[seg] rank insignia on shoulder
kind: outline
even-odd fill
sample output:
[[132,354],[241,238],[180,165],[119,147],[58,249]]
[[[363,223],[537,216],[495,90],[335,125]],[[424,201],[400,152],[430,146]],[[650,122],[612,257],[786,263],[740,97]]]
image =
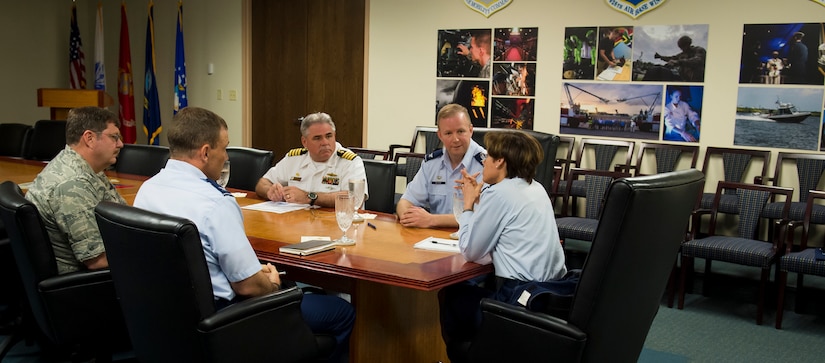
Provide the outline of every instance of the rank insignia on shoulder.
[[358,155],[350,151],[341,149],[337,151],[338,156],[344,159],[348,160],[352,160]]
[[287,156],[291,157],[292,156],[297,156],[302,155],[307,153],[309,151],[305,148],[295,148],[288,151]]
[[443,154],[443,149],[439,149],[425,156],[425,162],[431,160],[441,157]]

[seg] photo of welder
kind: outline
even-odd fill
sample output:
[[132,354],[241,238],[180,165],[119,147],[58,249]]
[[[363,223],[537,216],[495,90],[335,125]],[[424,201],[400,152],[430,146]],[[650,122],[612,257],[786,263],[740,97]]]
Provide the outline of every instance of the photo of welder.
[[504,63],[494,62],[492,86],[491,95],[521,96],[535,96],[536,63]]
[[503,128],[532,130],[534,126],[534,99],[528,98],[506,98],[494,97],[491,102],[492,111],[491,128]]

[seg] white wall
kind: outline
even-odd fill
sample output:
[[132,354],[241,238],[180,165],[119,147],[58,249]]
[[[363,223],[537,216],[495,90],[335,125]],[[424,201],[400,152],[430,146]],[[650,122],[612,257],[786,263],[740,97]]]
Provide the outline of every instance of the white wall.
[[[33,124],[37,119],[49,119],[49,109],[37,107],[36,89],[41,88],[68,88],[68,50],[71,1],[35,0],[31,1],[4,1],[0,19],[0,42],[7,51],[0,61],[0,73],[5,84],[0,90],[0,122],[16,122]],[[241,18],[241,0],[185,0],[184,5],[184,26],[189,104],[210,109],[225,118],[230,127],[230,144],[242,146],[242,95]],[[157,0],[154,6],[156,70],[163,124],[171,122],[173,101],[175,36],[177,16],[177,1]],[[142,120],[144,61],[148,0],[126,0],[133,72],[138,143],[145,143],[146,137],[142,131]],[[121,18],[120,1],[103,0],[103,7],[107,92],[116,102],[110,109],[117,113],[117,81]],[[78,19],[85,57],[87,88],[93,87],[96,0],[77,0]],[[237,90],[238,101],[228,101],[228,90]],[[207,75],[207,63],[214,63],[214,75]],[[216,100],[217,89],[223,89],[224,100]],[[165,134],[161,134],[161,143],[166,144]]]

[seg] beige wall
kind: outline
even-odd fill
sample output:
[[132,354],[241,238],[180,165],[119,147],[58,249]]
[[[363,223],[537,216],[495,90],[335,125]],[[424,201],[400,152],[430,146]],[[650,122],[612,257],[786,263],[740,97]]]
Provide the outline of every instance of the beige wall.
[[[16,122],[32,124],[37,120],[49,118],[49,109],[37,107],[36,90],[40,88],[68,88],[68,48],[71,1],[36,0],[4,2],[0,18],[0,42],[7,51],[0,61],[0,70],[5,86],[0,89],[0,122]],[[184,26],[189,104],[209,108],[225,118],[230,126],[230,144],[242,145],[242,103],[245,97],[242,92],[241,23],[241,0],[185,0],[184,5]],[[177,15],[177,1],[157,0],[154,7],[156,72],[163,123],[171,122],[172,115],[175,38]],[[133,72],[138,142],[143,143],[146,139],[142,132],[142,120],[144,59],[148,0],[126,0]],[[116,99],[120,27],[120,1],[105,0],[103,6],[107,93]],[[85,55],[87,88],[93,88],[95,25],[97,0],[77,0],[79,26]],[[237,90],[238,101],[229,101],[225,94],[232,89]],[[214,75],[207,75],[207,63],[214,63]],[[216,100],[217,89],[223,89],[224,100]],[[165,144],[165,134],[161,135],[161,143]],[[117,112],[117,103],[111,110]]]
[[[509,6],[487,18],[469,9],[462,0],[373,0],[369,2],[366,121],[366,147],[385,148],[391,143],[407,143],[414,126],[432,123],[435,88],[435,46],[438,29],[527,26],[539,28],[539,62],[537,66],[536,130],[559,133],[560,71],[561,49],[559,45],[565,27],[578,26],[709,24],[709,36],[701,146],[732,146],[742,25],[748,23],[822,22],[825,7],[811,1],[787,1],[776,11],[765,11],[775,8],[775,1],[755,0],[734,9],[734,1],[722,0],[732,5],[713,9],[720,0],[668,1],[636,21],[608,7],[603,0],[582,0],[565,4],[542,0],[513,0]],[[48,110],[36,107],[36,89],[42,87],[66,87],[70,1],[36,0],[5,2],[0,18],[0,38],[4,47],[15,52],[0,59],[0,73],[5,84],[0,90],[0,122],[29,122],[48,117]],[[213,109],[230,123],[231,144],[242,145],[243,103],[250,102],[243,93],[242,54],[242,0],[186,0],[184,19],[190,104]],[[156,52],[163,122],[171,120],[176,1],[162,0],[155,3]],[[143,60],[147,0],[127,0],[138,123],[141,124]],[[120,2],[108,0],[104,2],[107,77],[109,93],[115,96],[120,22]],[[87,68],[93,69],[95,0],[77,0]],[[227,92],[233,89],[238,93],[238,101],[228,101]],[[207,63],[214,63],[215,74],[206,75]],[[217,89],[223,90],[224,100],[216,100]]]

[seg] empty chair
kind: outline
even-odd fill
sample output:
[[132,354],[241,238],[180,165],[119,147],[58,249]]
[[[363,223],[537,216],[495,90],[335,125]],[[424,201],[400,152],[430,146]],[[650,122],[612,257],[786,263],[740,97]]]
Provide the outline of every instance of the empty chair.
[[0,215],[8,233],[24,292],[33,316],[33,325],[42,338],[41,348],[67,354],[95,354],[98,359],[110,360],[113,349],[128,347],[128,336],[116,298],[109,270],[83,270],[61,275],[57,275],[57,266],[52,246],[36,206],[24,198],[18,186],[11,181],[0,183]]
[[395,212],[395,183],[396,179],[395,170],[395,162],[382,160],[377,160],[365,159],[363,160],[368,186],[369,184],[369,197],[365,204],[365,210],[382,212],[391,214]]
[[24,147],[32,131],[32,126],[18,123],[4,123],[0,125],[0,156],[22,157],[24,153]]
[[[608,140],[588,138],[584,138],[580,141],[575,158],[568,167],[567,173],[569,174],[572,168],[579,168],[605,171],[614,169],[614,164],[624,169],[630,166],[635,146],[635,141]],[[583,181],[569,181],[569,176],[564,176],[558,188],[560,194],[565,192],[568,185],[571,185],[572,190],[571,194],[577,196],[584,196],[586,191],[584,186]],[[624,152],[623,159],[619,150]],[[620,160],[620,162],[615,162],[615,160]]]
[[[394,156],[394,162],[396,165],[396,176],[403,176],[405,179],[405,186],[410,183],[418,172],[426,156],[425,154],[417,153],[396,153]],[[397,193],[394,198],[396,204],[403,194]],[[404,168],[403,172],[398,171]]]
[[[788,272],[797,273],[796,294],[796,305],[799,306],[804,294],[803,275],[825,276],[825,261],[816,260],[817,247],[809,246],[809,238],[812,232],[811,223],[820,224],[824,222],[814,222],[815,207],[823,207],[815,203],[825,199],[825,192],[813,190],[806,194],[806,207],[801,220],[795,220],[789,223],[787,234],[784,242],[785,246],[784,254],[779,259],[778,266],[779,274],[777,283],[778,289],[777,311],[775,325],[776,329],[781,329],[784,311],[785,293],[787,282]],[[801,228],[799,245],[794,243],[796,231]]]
[[348,147],[348,149],[355,153],[363,159],[361,160],[366,160],[370,159],[377,160],[391,160],[389,151],[369,149],[365,148],[352,147]]
[[[702,215],[707,214],[703,209],[694,213],[689,239],[681,245],[681,271],[678,306],[681,310],[684,306],[686,281],[688,272],[692,271],[695,258],[705,258],[705,287],[710,280],[712,261],[716,260],[746,266],[761,268],[761,276],[757,301],[757,324],[761,324],[763,320],[765,290],[768,282],[771,269],[777,257],[777,253],[781,247],[780,232],[783,228],[772,228],[765,238],[761,238],[760,225],[763,209],[770,199],[777,196],[784,197],[785,204],[781,215],[782,219],[773,223],[786,224],[793,190],[789,188],[767,186],[754,184],[734,183],[720,181],[717,186],[715,197],[711,206],[709,224],[706,235],[700,235]],[[736,227],[730,231],[720,224],[721,203],[723,195],[734,195],[737,201],[738,219]],[[726,190],[734,191],[726,194]]]
[[65,148],[66,142],[66,121],[58,120],[39,120],[34,124],[31,136],[27,139],[27,143],[24,147],[24,152],[23,156],[25,159],[38,160],[50,160],[56,156],[59,152]]
[[[655,143],[641,142],[639,148],[636,158],[635,163],[628,168],[627,172],[631,172],[635,176],[640,176],[668,172],[680,169],[690,169],[695,168],[698,160],[699,150],[699,145]],[[654,157],[655,164],[655,168],[648,167],[649,157]],[[616,169],[622,169],[618,165]],[[647,164],[644,160],[648,160]]]
[[134,144],[124,144],[117,158],[117,162],[114,166],[114,170],[119,173],[131,174],[150,177],[155,175],[165,166],[170,154],[169,148],[165,146]]
[[[197,228],[190,220],[151,212],[130,206],[104,202],[96,206],[95,213],[105,244],[116,291],[137,358],[144,362],[305,362],[319,356],[319,342],[304,322],[300,311],[301,291],[296,288],[283,290],[238,302],[216,312],[211,280]],[[320,340],[330,351],[334,346],[334,337],[321,336]]]
[[[407,167],[406,162],[407,156],[398,157],[399,150],[408,150],[400,153],[409,156],[415,154],[421,154],[426,155],[442,147],[442,143],[437,134],[438,129],[434,126],[416,126],[412,140],[409,145],[391,144],[389,148],[390,159],[394,160],[397,164],[396,175],[406,177],[410,181],[421,165]],[[418,141],[422,138],[423,144]]]
[[[798,191],[797,198],[791,204],[789,219],[794,220],[802,220],[805,213],[809,191],[817,189],[825,170],[825,155],[820,154],[779,152],[776,163],[773,177],[760,181],[758,177],[756,183],[761,184],[768,182],[772,185],[789,187],[793,187]],[[774,219],[780,218],[784,202],[773,201],[766,206],[763,216]],[[811,206],[812,210],[811,220],[814,224],[825,224],[825,206],[815,204]],[[784,173],[792,167],[796,169],[797,183],[793,182],[792,178],[783,179],[781,175],[793,173]]]
[[[561,166],[563,168],[562,175],[566,175],[570,167],[573,162],[573,155],[575,148],[575,137],[571,136],[559,136],[560,141],[555,160],[555,165]],[[559,153],[563,153],[560,156]]]
[[[712,164],[714,168],[719,166],[717,161],[721,158],[722,164],[723,176],[722,181],[735,182],[742,183],[746,182],[745,177],[749,168],[753,167],[753,160],[761,160],[761,171],[755,176],[765,178],[770,157],[770,151],[766,150],[754,150],[731,148],[708,147],[705,152],[702,168],[702,172],[706,175],[710,183],[715,183],[720,180],[710,177]],[[732,190],[726,190],[720,200],[719,211],[726,213],[738,213],[736,196]],[[700,207],[704,209],[710,209],[712,203],[715,197],[715,193],[710,193],[706,192],[701,196]]]
[[[544,159],[536,166],[536,174],[534,179],[540,182],[551,195],[551,189],[553,189],[555,158],[560,141],[559,136],[542,132],[530,130],[518,130],[532,136],[538,141],[544,154]],[[485,128],[477,127],[473,129],[472,139],[485,148],[484,137],[487,133],[508,130],[510,129]]]
[[703,186],[703,175],[695,169],[614,181],[607,192],[601,219],[590,256],[583,267],[569,312],[560,319],[545,313],[543,307],[537,303],[532,310],[488,299],[482,300],[481,306],[483,318],[479,333],[469,346],[468,355],[470,362],[531,362],[548,361],[571,362],[634,362],[638,360],[653,319],[656,315],[675,255],[684,236],[684,230],[695,201]]
[[243,147],[228,147],[227,152],[229,156],[230,166],[230,175],[227,187],[232,188],[254,191],[257,183],[262,176],[272,167],[273,157],[273,151]]
[[585,211],[584,216],[577,216],[573,201],[580,196],[574,196],[571,189],[565,190],[560,217],[556,219],[560,239],[564,240],[570,238],[582,241],[592,241],[598,226],[602,208],[603,199],[608,188],[615,179],[627,177],[631,174],[620,172],[572,168],[569,175],[569,181],[581,181],[585,188]]

